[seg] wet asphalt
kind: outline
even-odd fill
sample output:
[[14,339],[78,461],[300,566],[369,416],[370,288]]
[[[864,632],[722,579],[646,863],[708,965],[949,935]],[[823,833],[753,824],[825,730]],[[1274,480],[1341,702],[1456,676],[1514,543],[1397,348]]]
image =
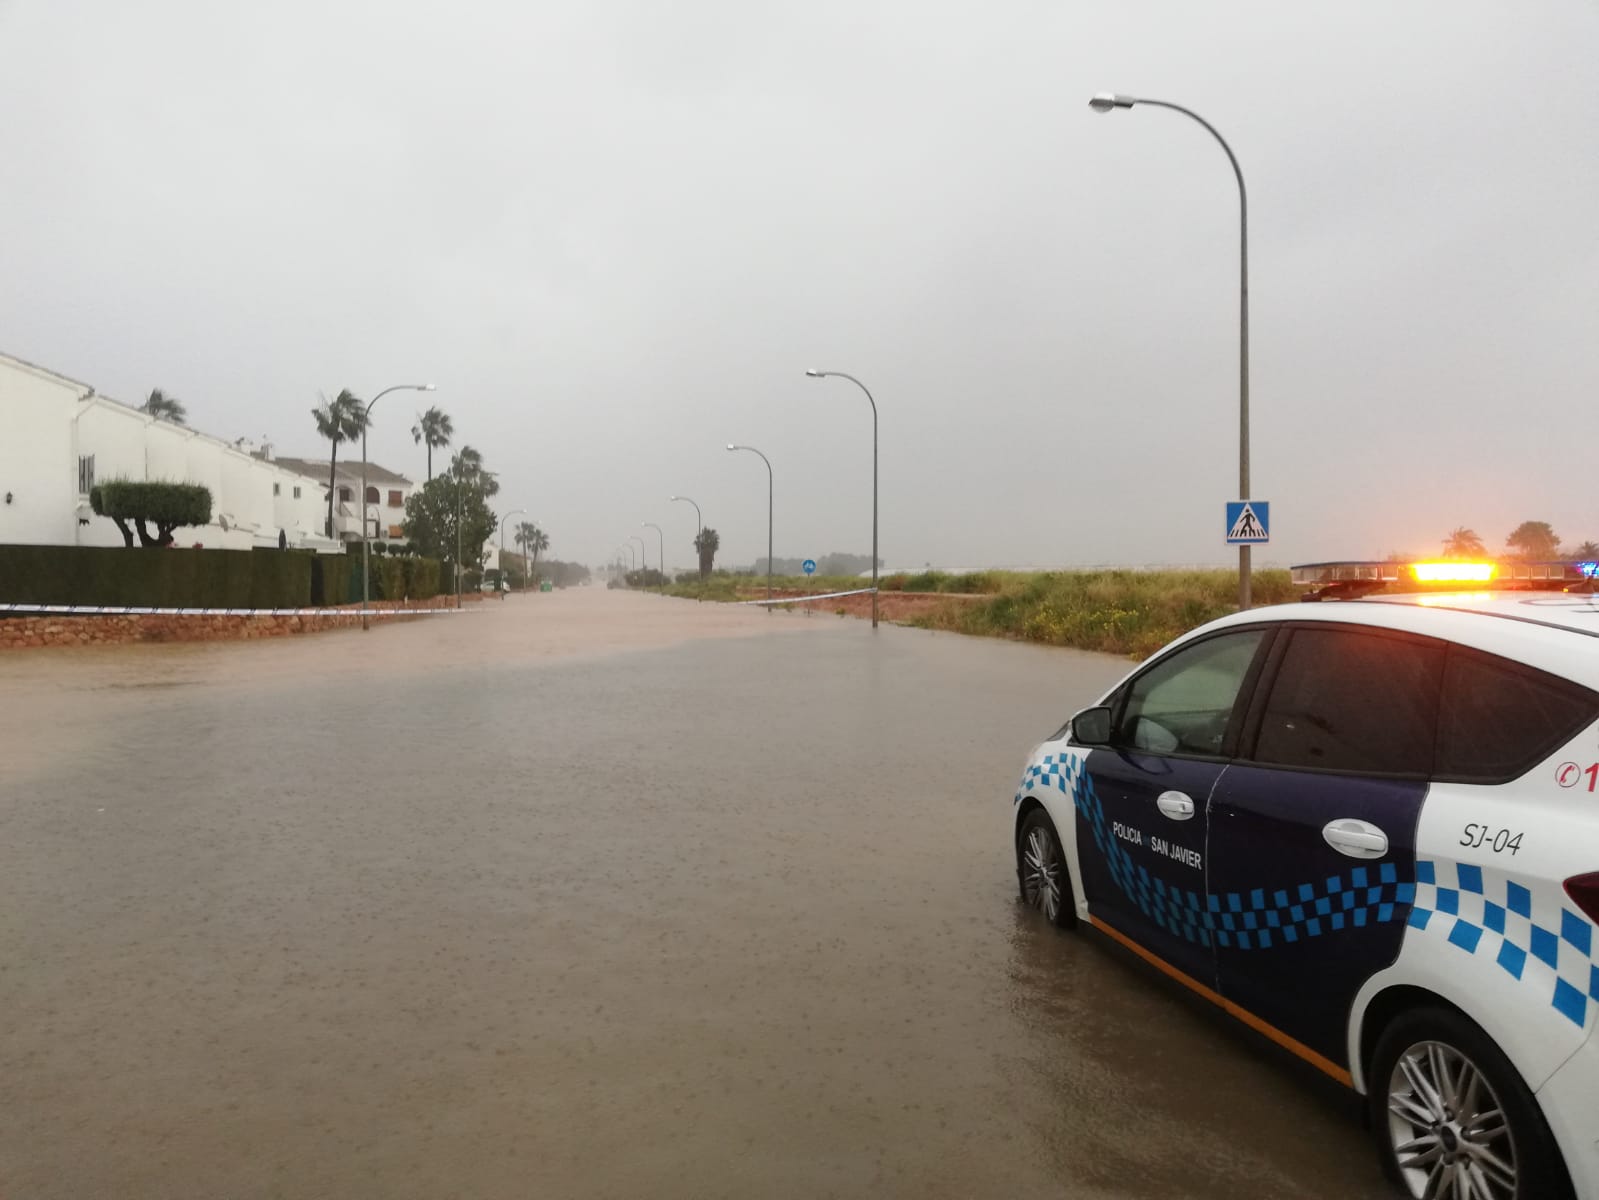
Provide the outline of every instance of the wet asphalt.
[[1378,1197],[1386,1194],[1351,1103],[1097,940],[1057,933],[1018,907],[1008,838],[1012,794],[1030,748],[1128,668],[1113,658],[885,627],[829,616],[771,615],[583,589],[380,630],[264,644],[42,652],[0,658],[0,728],[8,729],[0,818],[0,1197],[22,1198],[507,1197]]

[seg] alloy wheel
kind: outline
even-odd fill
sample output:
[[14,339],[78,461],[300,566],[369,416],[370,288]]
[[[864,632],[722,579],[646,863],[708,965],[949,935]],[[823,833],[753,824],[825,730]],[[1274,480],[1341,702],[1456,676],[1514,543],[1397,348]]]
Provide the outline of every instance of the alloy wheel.
[[1439,1041],[1423,1041],[1410,1046],[1397,1058],[1388,1082],[1387,1108],[1391,1140],[1399,1172],[1414,1200],[1516,1200],[1518,1179],[1516,1149],[1501,1102],[1482,1070],[1457,1048]]
[[1036,825],[1027,831],[1022,854],[1022,876],[1023,892],[1026,902],[1043,913],[1052,923],[1058,921],[1063,903],[1063,883],[1064,873],[1055,840],[1046,828]]

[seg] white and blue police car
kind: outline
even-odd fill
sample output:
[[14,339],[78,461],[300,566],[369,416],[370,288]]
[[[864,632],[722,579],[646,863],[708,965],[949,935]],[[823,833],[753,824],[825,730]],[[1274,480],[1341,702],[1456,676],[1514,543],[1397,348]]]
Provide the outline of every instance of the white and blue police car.
[[1599,595],[1592,594],[1594,564],[1360,564],[1294,568],[1310,599],[1339,601],[1242,611],[1199,628],[1168,645],[1034,751],[1015,798],[1013,833],[1021,898],[1057,926],[1093,928],[1323,1072],[1363,1095],[1385,1170],[1410,1197],[1599,1198],[1599,759]]

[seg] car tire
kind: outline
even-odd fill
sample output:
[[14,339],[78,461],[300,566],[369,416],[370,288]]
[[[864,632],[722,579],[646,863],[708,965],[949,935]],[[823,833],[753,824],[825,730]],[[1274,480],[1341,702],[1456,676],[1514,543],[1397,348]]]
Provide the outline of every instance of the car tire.
[[[1373,1053],[1368,1081],[1367,1109],[1384,1171],[1405,1196],[1481,1196],[1491,1200],[1563,1200],[1572,1194],[1558,1149],[1531,1091],[1506,1057],[1484,1031],[1456,1010],[1429,1006],[1402,1014],[1385,1029]],[[1462,1190],[1468,1179],[1478,1190]]]
[[1038,911],[1055,927],[1068,930],[1076,925],[1075,909],[1069,873],[1061,841],[1046,811],[1037,807],[1024,818],[1018,831],[1016,846],[1019,895],[1022,903]]

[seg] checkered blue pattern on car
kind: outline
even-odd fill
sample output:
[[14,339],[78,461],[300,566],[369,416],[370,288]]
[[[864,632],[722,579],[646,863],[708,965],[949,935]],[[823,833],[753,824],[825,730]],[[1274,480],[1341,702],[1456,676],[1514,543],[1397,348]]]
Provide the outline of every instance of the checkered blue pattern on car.
[[[1415,882],[1401,878],[1395,863],[1380,863],[1290,887],[1213,894],[1171,882],[1137,864],[1113,832],[1083,760],[1069,754],[1049,754],[1028,767],[1016,799],[1034,786],[1052,787],[1072,797],[1075,806],[1088,822],[1094,841],[1116,884],[1145,916],[1166,932],[1192,943],[1248,950],[1267,949],[1347,929],[1407,919],[1415,893]],[[1176,870],[1191,870],[1173,863]]]
[[1417,863],[1417,897],[1408,919],[1412,928],[1440,934],[1465,953],[1489,958],[1513,978],[1548,988],[1553,1008],[1579,1027],[1586,1026],[1590,1006],[1599,1006],[1599,966],[1594,925],[1568,908],[1537,903],[1530,888],[1496,872],[1487,875],[1480,865],[1422,860]]

